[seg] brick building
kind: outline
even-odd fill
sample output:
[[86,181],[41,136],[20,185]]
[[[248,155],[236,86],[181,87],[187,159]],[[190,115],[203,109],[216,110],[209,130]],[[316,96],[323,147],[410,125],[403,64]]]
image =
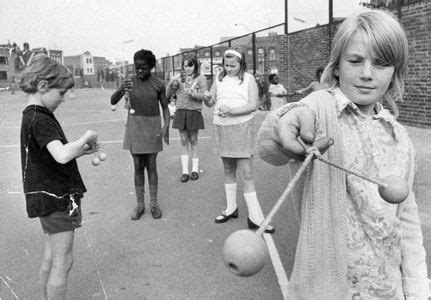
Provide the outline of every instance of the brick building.
[[84,87],[86,82],[88,83],[89,87],[99,87],[102,82],[106,80],[106,70],[113,64],[104,57],[93,56],[89,51],[87,51],[79,55],[71,56],[64,56],[64,64],[71,70],[74,75],[75,79],[75,86],[79,88]]
[[[407,73],[405,77],[405,85],[404,102],[397,103],[400,113],[398,120],[405,124],[421,127],[431,127],[431,55],[430,51],[431,39],[431,1],[419,0],[404,0],[404,5],[398,5],[398,2],[384,0],[379,6],[384,2],[385,7],[397,16],[405,29],[409,44],[409,64]],[[279,72],[280,82],[289,90],[293,91],[307,86],[314,78],[316,69],[321,66],[325,66],[329,55],[331,38],[341,22],[337,21],[330,28],[328,24],[307,29],[289,34],[289,38],[285,36],[278,36],[277,49],[277,65],[280,66]],[[290,101],[297,101],[301,96],[289,97]]]
[[[278,73],[278,68],[276,58],[276,48],[278,39],[280,36],[275,32],[269,32],[267,36],[257,36],[256,39],[256,74],[263,74]],[[197,45],[192,48],[180,48],[178,53],[183,54],[189,52],[195,52],[201,65],[201,73],[207,76],[211,76],[211,48]],[[156,72],[162,73],[165,69],[165,78],[168,78],[173,69],[174,73],[181,71],[182,67],[181,65],[182,55],[177,55],[163,59],[159,59],[156,68]],[[246,60],[247,68],[250,73],[253,73],[253,55],[252,40],[251,36],[246,36],[231,41],[231,47],[240,46],[246,54]],[[212,61],[213,75],[217,73],[221,65],[224,51],[228,49],[228,41],[235,38],[233,37],[222,37],[220,40],[220,45],[212,46]]]
[[[9,44],[0,44],[0,88],[8,86],[9,84],[7,80],[7,74],[9,66],[8,65],[8,61],[10,53],[10,49],[12,48],[12,44],[8,43]],[[47,49],[48,53],[48,56],[62,63],[63,63],[63,51],[59,50]],[[32,51],[36,49],[41,49],[39,48],[33,48]]]

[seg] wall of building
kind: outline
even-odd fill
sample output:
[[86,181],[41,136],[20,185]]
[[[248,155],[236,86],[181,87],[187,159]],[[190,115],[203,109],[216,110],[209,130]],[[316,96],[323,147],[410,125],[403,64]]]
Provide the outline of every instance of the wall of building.
[[[430,52],[431,38],[431,1],[422,1],[402,6],[401,11],[401,22],[404,26],[409,43],[410,61],[407,73],[405,77],[405,85],[404,102],[398,104],[400,114],[399,121],[404,124],[421,127],[431,127],[431,56]],[[327,24],[289,34],[289,40],[284,36],[279,36],[277,41],[277,61],[280,81],[288,90],[293,91],[308,86],[315,78],[315,72],[318,67],[325,66],[329,57],[330,35]],[[289,101],[298,101],[302,96],[297,95],[288,98]],[[398,7],[389,8],[395,15],[399,16]],[[338,27],[339,23],[333,26],[332,37]]]
[[[401,12],[401,22],[405,29],[409,43],[410,60],[407,74],[405,78],[405,89],[404,102],[399,104],[400,114],[399,120],[404,123],[422,127],[431,127],[431,55],[430,51],[431,45],[431,1],[424,1],[419,3],[415,3],[402,7]],[[394,7],[393,12],[398,15],[398,10]]]

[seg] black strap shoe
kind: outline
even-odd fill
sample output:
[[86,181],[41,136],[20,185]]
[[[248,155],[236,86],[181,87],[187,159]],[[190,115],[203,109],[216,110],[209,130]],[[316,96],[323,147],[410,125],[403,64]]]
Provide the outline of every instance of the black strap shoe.
[[238,206],[235,211],[229,215],[226,215],[224,210],[215,220],[215,223],[222,223],[226,222],[230,219],[233,218],[237,218],[238,216]]
[[182,174],[181,179],[180,178],[181,182],[187,182],[189,179],[189,175],[187,174]]
[[[250,229],[259,229],[260,227],[260,226],[251,221],[248,217],[247,219],[248,227]],[[275,231],[274,227],[273,227],[269,225],[268,224],[264,232],[266,233],[270,233],[271,234],[275,232]]]
[[192,172],[190,178],[192,180],[197,180],[199,178],[199,174],[196,172]]

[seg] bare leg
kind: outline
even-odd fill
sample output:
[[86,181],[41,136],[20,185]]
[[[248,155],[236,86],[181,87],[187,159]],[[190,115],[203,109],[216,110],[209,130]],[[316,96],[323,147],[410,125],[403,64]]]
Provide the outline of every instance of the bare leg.
[[49,240],[52,252],[52,264],[47,285],[47,295],[49,300],[54,299],[66,299],[67,283],[68,276],[73,264],[73,249],[74,231],[67,231],[54,234],[50,234],[48,238]]
[[46,300],[48,298],[47,293],[47,285],[52,264],[52,252],[51,245],[49,237],[49,235],[46,235],[44,251],[42,262],[39,273],[39,281],[41,294],[41,298],[42,300]]

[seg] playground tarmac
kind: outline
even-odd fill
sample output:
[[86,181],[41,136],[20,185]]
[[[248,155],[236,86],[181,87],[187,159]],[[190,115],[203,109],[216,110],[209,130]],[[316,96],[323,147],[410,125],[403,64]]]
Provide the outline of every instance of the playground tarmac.
[[[211,154],[211,110],[205,107],[203,112],[206,129],[199,132],[200,180],[181,183],[180,144],[178,130],[170,130],[170,143],[158,156],[159,200],[163,215],[162,219],[154,220],[147,210],[141,220],[131,221],[129,217],[134,204],[133,165],[130,153],[121,149],[126,113],[120,104],[115,112],[110,111],[109,97],[114,90],[76,90],[76,100],[66,100],[55,113],[70,142],[90,128],[98,132],[102,150],[109,157],[97,167],[91,165],[91,156],[78,158],[79,168],[88,191],[83,200],[83,226],[76,231],[74,247],[75,262],[69,277],[68,299],[283,299],[287,282],[283,274],[289,278],[293,263],[297,230],[298,225],[288,203],[284,203],[271,222],[277,231],[267,242],[279,257],[269,261],[259,273],[252,277],[242,278],[231,274],[223,263],[221,254],[224,240],[234,231],[246,228],[246,208],[242,195],[238,192],[239,217],[223,224],[215,224],[214,219],[224,207],[223,169],[220,158]],[[20,92],[15,95],[5,92],[0,92],[0,192],[0,299],[35,299],[38,292],[37,279],[44,239],[38,219],[27,219],[22,188],[19,143],[21,113],[26,105],[25,95]],[[414,186],[424,235],[424,243],[427,253],[431,252],[431,130],[407,126],[418,154],[417,173]],[[256,187],[262,209],[267,215],[288,183],[285,167],[274,167],[256,157],[254,164]],[[256,115],[256,126],[260,124],[268,112],[258,111]],[[431,265],[428,257],[428,270]]]

